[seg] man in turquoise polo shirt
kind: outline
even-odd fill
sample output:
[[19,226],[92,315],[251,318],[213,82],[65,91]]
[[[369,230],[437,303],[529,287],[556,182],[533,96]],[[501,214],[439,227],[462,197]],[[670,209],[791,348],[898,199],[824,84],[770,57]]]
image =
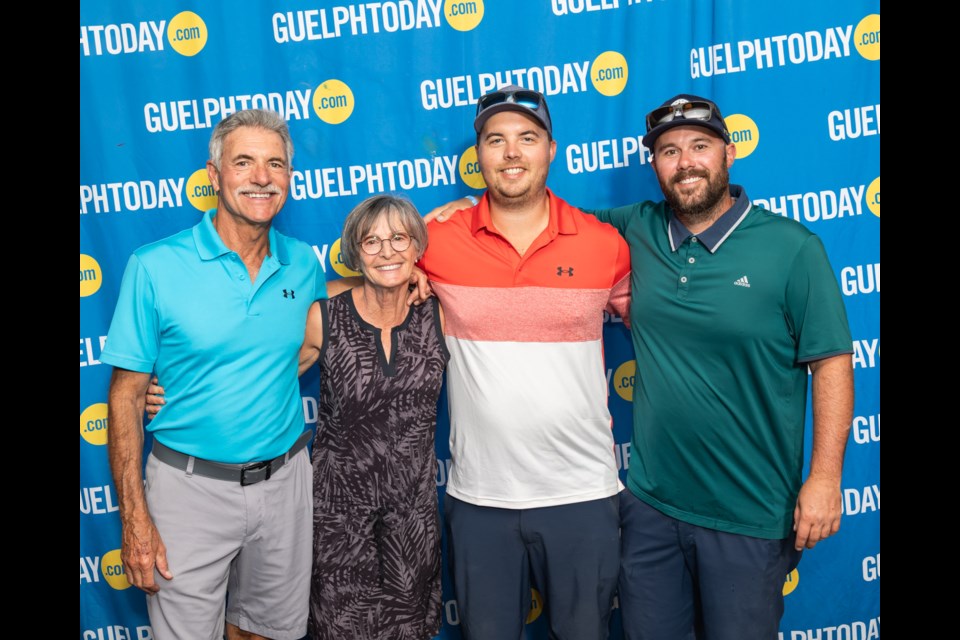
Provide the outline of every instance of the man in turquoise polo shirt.
[[[775,638],[783,610],[782,585],[802,552],[838,530],[841,514],[840,474],[853,408],[852,342],[840,291],[820,240],[801,224],[751,205],[744,188],[728,183],[737,150],[715,103],[693,95],[678,95],[648,114],[644,140],[666,201],[640,203],[594,214],[617,227],[631,248],[632,270],[631,334],[639,370],[634,395],[634,422],[627,495],[621,498],[621,556],[620,601],[627,638],[675,640],[697,637],[734,640]],[[808,370],[812,371],[813,446],[809,477],[801,483]]]
[[[216,209],[207,213],[196,227],[136,250],[127,265],[102,360],[114,366],[109,393],[109,456],[118,496],[122,529],[122,559],[128,581],[148,593],[148,610],[155,638],[221,638],[224,631],[224,601],[229,586],[230,603],[226,613],[227,638],[266,637],[291,640],[305,636],[312,541],[312,471],[304,446],[307,442],[297,373],[298,357],[309,305],[326,294],[323,270],[309,246],[271,228],[288,195],[293,147],[285,120],[271,111],[249,110],[235,113],[218,124],[211,137],[208,175],[220,198]],[[165,382],[168,400],[162,413],[148,425],[155,441],[143,481],[143,395],[154,372]]]

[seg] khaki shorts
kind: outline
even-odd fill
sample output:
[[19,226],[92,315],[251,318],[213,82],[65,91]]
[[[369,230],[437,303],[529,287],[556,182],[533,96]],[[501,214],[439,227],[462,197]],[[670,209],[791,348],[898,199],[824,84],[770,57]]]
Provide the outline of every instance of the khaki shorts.
[[221,640],[224,629],[224,620],[244,630],[278,640],[296,640],[306,635],[312,546],[312,469],[306,448],[299,452],[270,479],[248,486],[186,473],[149,456],[146,471],[146,494],[149,511],[165,544],[172,578],[169,582],[156,573],[155,577],[161,591],[146,598],[155,639],[181,638]]

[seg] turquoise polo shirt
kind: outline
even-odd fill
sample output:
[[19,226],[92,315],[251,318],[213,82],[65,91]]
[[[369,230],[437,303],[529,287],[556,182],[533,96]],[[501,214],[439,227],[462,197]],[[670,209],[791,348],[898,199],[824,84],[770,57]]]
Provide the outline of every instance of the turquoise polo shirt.
[[120,368],[146,373],[155,372],[165,388],[167,404],[155,419],[145,425],[155,438],[172,449],[197,457],[227,463],[243,463],[274,458],[290,448],[305,427],[297,370],[299,348],[303,340],[308,309],[314,300],[326,297],[325,272],[310,246],[271,229],[269,233],[270,254],[265,258],[254,283],[239,256],[225,246],[212,223],[215,210],[210,210],[197,226],[136,250],[128,262],[101,361]]
[[751,205],[742,187],[730,185],[735,204],[705,232],[694,236],[674,217],[666,202],[647,202],[595,213],[598,218],[615,226],[628,241],[632,263],[631,334],[637,360],[633,434],[627,487],[639,498],[671,517],[706,528],[776,540],[790,535],[803,464],[803,441],[809,362],[853,351],[842,295],[820,240],[801,224]]

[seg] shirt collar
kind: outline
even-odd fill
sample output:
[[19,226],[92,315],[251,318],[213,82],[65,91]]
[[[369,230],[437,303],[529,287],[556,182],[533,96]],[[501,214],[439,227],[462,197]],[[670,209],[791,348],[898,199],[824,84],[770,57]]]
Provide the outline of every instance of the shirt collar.
[[[570,235],[578,233],[578,226],[571,207],[554,195],[550,189],[546,188],[546,193],[550,203],[549,218],[547,229],[551,238],[559,234],[564,235]],[[484,229],[488,229],[492,232],[499,233],[492,221],[489,208],[489,195],[485,192],[478,205],[474,208],[474,212],[471,231],[474,236]]]
[[[750,201],[742,186],[730,184],[729,189],[730,196],[735,199],[735,203],[707,229],[696,236],[701,243],[713,254],[744,219],[750,208]],[[693,235],[671,211],[669,221],[668,232],[672,251],[676,251],[685,241]]]
[[[206,212],[201,220],[193,229],[193,234],[199,255],[202,260],[211,260],[233,252],[224,243],[213,224],[213,220],[217,210],[211,209]],[[272,224],[268,232],[269,242],[269,255],[274,256],[280,264],[289,264],[289,256],[286,245],[282,242]]]

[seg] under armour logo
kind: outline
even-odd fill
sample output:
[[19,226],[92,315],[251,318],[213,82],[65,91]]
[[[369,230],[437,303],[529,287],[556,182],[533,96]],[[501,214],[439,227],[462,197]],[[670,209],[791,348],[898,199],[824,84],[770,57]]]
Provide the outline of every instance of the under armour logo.
[[557,270],[557,276],[562,276],[565,272],[569,276],[573,277],[573,272],[574,270],[572,266],[566,269],[558,265]]
[[288,291],[287,289],[283,289],[283,297],[286,298],[295,299],[295,293],[292,289]]

